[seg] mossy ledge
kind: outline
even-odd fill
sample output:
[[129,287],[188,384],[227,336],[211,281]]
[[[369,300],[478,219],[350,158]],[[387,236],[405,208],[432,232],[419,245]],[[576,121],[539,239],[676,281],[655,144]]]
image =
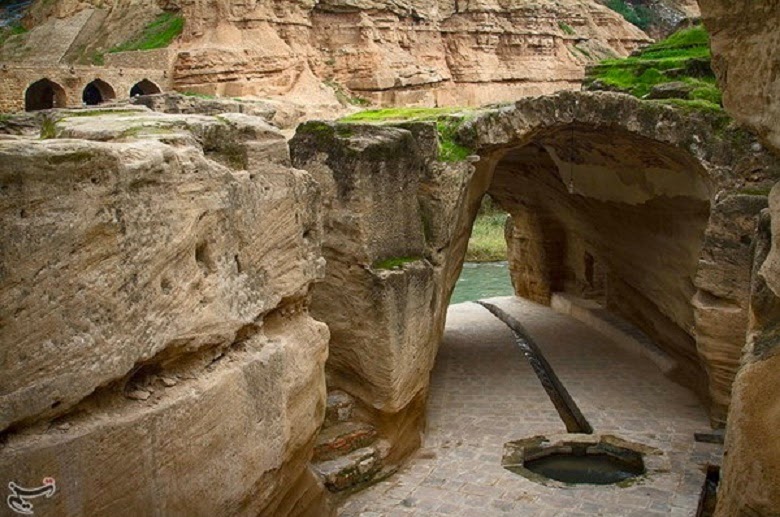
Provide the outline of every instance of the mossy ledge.
[[[696,25],[676,32],[665,39],[636,52],[627,58],[606,60],[588,69],[585,85],[586,90],[607,90],[623,92],[641,98],[661,98],[665,95],[676,98],[665,98],[664,101],[694,110],[713,111],[722,111],[722,95],[718,87],[714,73],[711,67],[711,56],[709,46],[709,35],[703,25]],[[657,90],[664,86],[673,87],[678,91],[662,93]]]
[[457,136],[458,131],[463,123],[474,115],[474,110],[461,108],[387,108],[361,111],[339,119],[339,122],[352,123],[363,123],[392,125],[403,122],[429,122],[435,124],[438,136],[438,159],[443,162],[457,162],[465,160],[469,155],[474,154],[472,149],[462,144]]

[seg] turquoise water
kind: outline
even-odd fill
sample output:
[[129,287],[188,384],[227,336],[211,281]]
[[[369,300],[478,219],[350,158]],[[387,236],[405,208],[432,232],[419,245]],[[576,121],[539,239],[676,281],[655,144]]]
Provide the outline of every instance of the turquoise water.
[[485,298],[499,296],[506,296],[514,294],[509,275],[507,262],[491,262],[487,263],[465,263],[449,304],[454,304],[469,301],[473,301]]

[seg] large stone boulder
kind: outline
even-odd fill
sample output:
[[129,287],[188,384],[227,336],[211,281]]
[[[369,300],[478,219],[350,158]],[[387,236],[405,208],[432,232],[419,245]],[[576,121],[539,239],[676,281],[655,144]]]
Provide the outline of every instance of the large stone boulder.
[[167,115],[134,110],[58,113],[42,122],[41,139],[22,136],[0,138],[0,203],[2,246],[0,261],[0,363],[0,427],[5,433],[0,449],[0,474],[23,486],[36,486],[44,476],[56,478],[57,496],[38,503],[42,513],[62,515],[250,515],[271,511],[285,516],[292,487],[319,509],[321,490],[306,472],[314,437],[324,415],[324,363],[327,353],[328,329],[308,316],[308,290],[322,274],[318,188],[305,172],[291,168],[284,137],[262,120],[236,113],[217,117]]

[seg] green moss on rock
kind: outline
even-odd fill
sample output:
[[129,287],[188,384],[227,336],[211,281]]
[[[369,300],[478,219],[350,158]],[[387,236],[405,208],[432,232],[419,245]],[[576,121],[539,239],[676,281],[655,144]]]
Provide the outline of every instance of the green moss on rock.
[[149,50],[168,47],[182,32],[184,27],[184,19],[181,15],[167,12],[160,14],[157,18],[144,28],[143,31],[134,38],[110,49],[110,53],[139,50]]
[[383,124],[390,124],[402,122],[431,122],[435,123],[438,135],[439,151],[439,160],[446,162],[454,162],[461,161],[473,153],[472,149],[462,144],[457,137],[458,131],[463,122],[472,115],[472,111],[461,108],[392,108],[365,110],[340,119],[340,122]]
[[672,83],[681,82],[689,85],[687,93],[680,93],[681,100],[694,101],[703,101],[687,105],[688,107],[709,110],[713,108],[721,109],[722,95],[718,87],[710,62],[709,36],[704,27],[698,25],[677,32],[665,39],[647,47],[627,58],[606,60],[590,68],[586,80],[586,89],[605,89],[624,92],[642,98],[650,95],[654,87]]

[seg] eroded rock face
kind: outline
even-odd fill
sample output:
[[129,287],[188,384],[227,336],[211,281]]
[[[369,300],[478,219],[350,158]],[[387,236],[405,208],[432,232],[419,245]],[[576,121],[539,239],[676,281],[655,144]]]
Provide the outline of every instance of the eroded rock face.
[[[752,281],[749,332],[742,365],[736,377],[726,436],[726,449],[718,497],[717,515],[773,515],[780,506],[780,453],[775,439],[780,422],[780,412],[776,395],[780,390],[780,364],[777,353],[780,336],[777,326],[780,319],[780,270],[776,254],[780,248],[780,213],[778,209],[778,186],[774,187],[770,199],[770,208],[765,214],[759,227]],[[724,105],[733,116],[753,129],[776,155],[780,155],[780,132],[777,125],[780,120],[780,80],[777,73],[780,56],[780,2],[774,0],[763,2],[712,0],[700,0],[703,19],[712,36],[713,65],[724,93]]]
[[324,231],[323,253],[328,263],[325,280],[313,290],[312,315],[328,324],[331,331],[330,354],[327,367],[329,389],[342,389],[359,398],[362,412],[394,446],[388,461],[395,461],[419,445],[423,405],[429,375],[443,329],[449,283],[443,280],[449,250],[465,187],[471,168],[466,164],[438,164],[434,126],[417,124],[404,128],[315,123],[303,124],[290,144],[294,166],[308,169],[323,189]]
[[726,437],[726,452],[718,496],[717,515],[773,515],[780,505],[780,445],[773,439],[780,424],[780,402],[775,395],[780,391],[780,281],[780,186],[775,186],[770,197],[770,207],[763,215],[759,228],[756,246],[756,259],[753,279],[749,334],[742,366],[735,381]]
[[204,2],[182,1],[181,10],[188,22],[175,68],[177,88],[230,95],[281,94],[303,86],[310,70],[317,79],[338,83],[355,94],[383,104],[470,105],[513,99],[523,95],[549,93],[562,89],[576,89],[583,76],[583,65],[603,55],[624,55],[649,40],[645,34],[612,11],[592,0],[505,2],[458,3],[447,0],[416,0],[392,3],[367,1],[285,2],[244,3],[226,0]]
[[3,236],[0,293],[2,332],[0,400],[4,441],[0,447],[1,477],[32,487],[44,476],[56,477],[59,492],[45,511],[60,515],[146,515],[160,510],[171,515],[263,514],[285,515],[291,508],[285,494],[294,486],[317,507],[322,490],[305,472],[317,429],[324,418],[324,363],[327,353],[328,329],[308,315],[308,291],[324,270],[320,250],[319,190],[308,175],[290,167],[285,138],[261,119],[237,113],[220,116],[165,115],[136,108],[107,112],[62,113],[42,126],[45,138],[19,136],[0,139],[0,232]]
[[711,35],[712,63],[724,94],[723,101],[728,112],[738,120],[748,125],[760,136],[765,144],[780,152],[780,90],[780,77],[778,71],[780,50],[780,2],[773,0],[758,2],[746,0],[735,1],[719,0],[699,0],[703,21]]
[[[463,2],[451,0],[408,0],[389,2],[366,0],[270,0],[261,2],[237,0],[142,0],[138,2],[110,1],[39,0],[35,2],[25,22],[32,30],[0,48],[0,57],[7,61],[46,64],[82,62],[134,38],[163,11],[178,12],[186,21],[183,34],[172,46],[170,69],[175,89],[231,97],[244,96],[279,97],[332,111],[338,95],[343,103],[355,102],[357,97],[384,105],[478,105],[579,88],[585,66],[605,57],[622,56],[651,41],[648,35],[596,0],[559,0]],[[169,68],[166,63],[148,63],[153,67]]]

